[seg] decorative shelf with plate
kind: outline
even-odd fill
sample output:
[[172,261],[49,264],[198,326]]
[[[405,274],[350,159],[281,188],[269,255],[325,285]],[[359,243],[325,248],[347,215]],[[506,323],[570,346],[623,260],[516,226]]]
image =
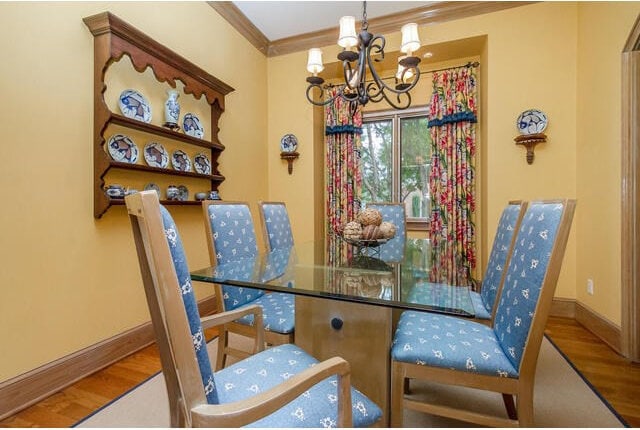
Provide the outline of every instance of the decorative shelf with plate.
[[[105,12],[82,19],[94,37],[94,217],[99,218],[113,205],[123,205],[123,198],[109,197],[105,192],[105,176],[110,169],[130,170],[143,175],[147,173],[197,178],[208,181],[211,190],[216,191],[225,178],[219,171],[218,158],[225,148],[218,139],[219,119],[225,107],[225,96],[234,89],[109,12]],[[184,85],[183,91],[197,99],[205,98],[211,109],[211,140],[199,138],[203,133],[197,117],[191,123],[190,135],[171,129],[151,124],[149,112],[140,111],[139,119],[113,113],[105,103],[104,95],[106,90],[105,77],[107,71],[112,64],[121,60],[124,55],[128,56],[136,71],[142,73],[150,66],[158,82],[165,82],[175,89],[178,80]],[[152,137],[159,137],[203,148],[197,155],[209,163],[200,164],[199,171],[182,171],[168,166],[164,168],[132,162],[115,161],[105,149],[108,138],[104,134],[110,124],[146,133]],[[197,201],[162,200],[163,205],[202,205]],[[131,97],[134,103],[144,103],[144,98],[134,90],[128,90],[122,97]],[[144,148],[135,148],[141,152]]]
[[535,154],[534,151],[537,144],[546,142],[547,136],[542,132],[547,128],[548,120],[546,114],[538,109],[529,109],[520,114],[516,121],[516,126],[520,134],[520,135],[514,138],[517,145],[523,145],[526,149],[526,159],[528,164],[533,164]]

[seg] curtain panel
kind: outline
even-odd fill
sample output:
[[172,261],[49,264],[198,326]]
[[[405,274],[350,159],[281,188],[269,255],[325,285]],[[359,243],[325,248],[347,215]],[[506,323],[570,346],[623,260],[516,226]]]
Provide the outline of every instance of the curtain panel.
[[432,247],[430,281],[435,282],[444,282],[456,285],[469,285],[471,281],[471,274],[476,265],[475,216],[475,171],[477,100],[476,75],[475,68],[466,66],[433,73],[433,91],[430,104],[429,127],[433,143],[431,172],[429,181],[432,197],[432,208],[430,218],[430,235]]
[[[360,209],[362,180],[360,164],[362,124],[362,114],[359,106],[351,116],[350,103],[345,101],[339,96],[325,107],[325,132],[327,177],[326,190],[327,248],[328,264],[337,265],[345,261],[351,252],[351,247],[339,238],[335,233],[338,227],[354,219]],[[334,97],[338,89],[333,87],[326,90],[325,96],[329,98]]]

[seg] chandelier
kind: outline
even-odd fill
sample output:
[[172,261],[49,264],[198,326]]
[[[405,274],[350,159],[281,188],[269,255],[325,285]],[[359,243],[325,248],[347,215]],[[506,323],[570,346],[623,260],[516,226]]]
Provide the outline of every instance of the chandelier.
[[[317,74],[323,70],[322,51],[318,48],[309,49],[307,69],[312,75],[305,80],[309,83],[306,92],[307,99],[314,105],[323,106],[334,101],[338,97],[350,102],[352,113],[356,109],[358,104],[364,106],[370,101],[377,102],[384,100],[395,109],[407,109],[411,104],[411,95],[409,91],[414,88],[419,79],[420,73],[418,66],[420,59],[412,54],[421,47],[417,23],[408,23],[401,28],[402,40],[400,51],[404,54],[398,58],[398,70],[393,78],[381,78],[373,64],[384,59],[385,38],[381,35],[374,35],[368,31],[366,1],[363,1],[363,16],[360,33],[356,35],[355,26],[355,18],[351,16],[343,16],[340,20],[340,34],[337,42],[343,49],[336,57],[343,63],[344,83],[339,85],[337,93],[332,97],[325,100],[315,100],[312,96],[315,88],[322,94],[324,79]],[[395,81],[388,84],[383,81],[390,79]],[[367,79],[369,70],[371,78]]]

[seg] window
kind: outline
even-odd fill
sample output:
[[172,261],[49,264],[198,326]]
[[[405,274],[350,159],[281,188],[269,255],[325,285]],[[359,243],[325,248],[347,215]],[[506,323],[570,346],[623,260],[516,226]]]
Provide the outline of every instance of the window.
[[431,149],[431,138],[427,126],[428,122],[426,108],[412,110],[375,113],[365,113],[363,119],[362,148],[361,160],[362,166],[362,204],[377,202],[404,201],[408,228],[416,230],[426,230],[428,225],[430,206],[429,180]]

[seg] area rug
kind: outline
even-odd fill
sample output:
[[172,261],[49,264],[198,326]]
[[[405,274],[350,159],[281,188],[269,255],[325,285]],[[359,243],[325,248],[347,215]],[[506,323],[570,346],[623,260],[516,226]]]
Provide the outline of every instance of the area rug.
[[[534,401],[534,422],[536,427],[575,428],[605,428],[626,427],[626,424],[613,409],[581,376],[549,340],[544,337],[537,368]],[[151,427],[169,427],[170,423],[169,419],[167,395],[163,375],[159,373],[79,422],[73,427],[94,428]],[[413,396],[434,396],[449,404],[451,400],[464,404],[468,409],[495,413],[504,416],[504,410],[501,395],[473,390],[463,390],[412,381],[411,388]],[[416,428],[433,427],[469,427],[468,423],[434,416],[414,411],[404,411],[404,427]],[[249,340],[239,336],[232,339],[232,344],[241,348]],[[211,352],[217,349],[217,340],[213,340],[208,347]]]

